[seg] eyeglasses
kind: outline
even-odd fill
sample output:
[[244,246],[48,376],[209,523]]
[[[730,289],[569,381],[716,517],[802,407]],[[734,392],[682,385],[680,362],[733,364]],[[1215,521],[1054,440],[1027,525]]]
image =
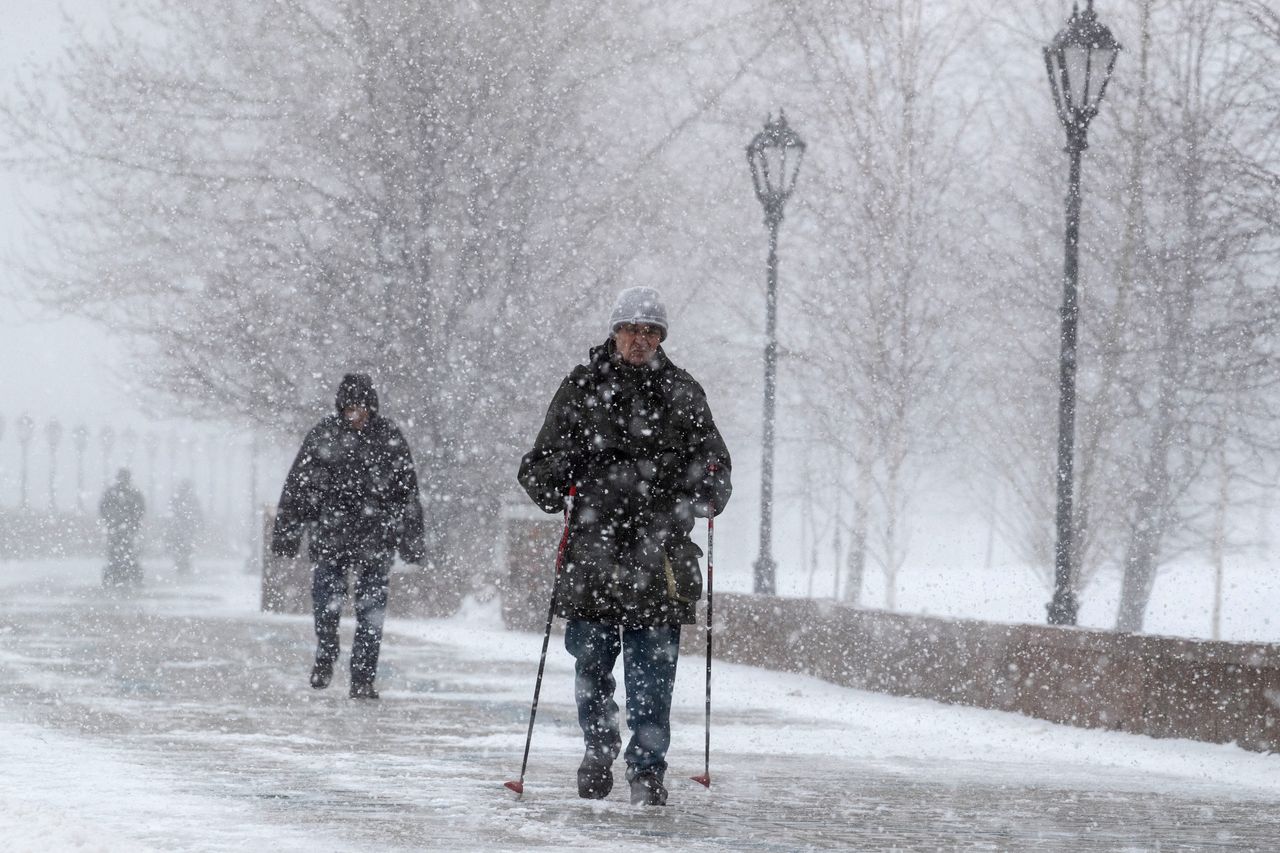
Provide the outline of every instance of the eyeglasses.
[[658,327],[645,324],[623,324],[617,327],[617,331],[636,336],[650,338],[661,338],[662,330]]

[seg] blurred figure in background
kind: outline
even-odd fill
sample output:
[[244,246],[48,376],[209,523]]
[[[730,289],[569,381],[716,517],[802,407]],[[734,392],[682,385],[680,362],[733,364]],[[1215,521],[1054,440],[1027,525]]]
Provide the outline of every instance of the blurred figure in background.
[[142,571],[139,559],[138,537],[145,512],[145,503],[142,493],[131,483],[131,474],[128,468],[120,468],[117,473],[116,482],[104,493],[99,505],[99,514],[107,529],[108,545],[108,560],[102,582],[107,587],[139,586],[142,581]]
[[171,513],[169,533],[169,542],[177,573],[183,575],[191,573],[195,541],[202,523],[202,511],[192,482],[185,478],[179,484],[171,501],[170,509]]

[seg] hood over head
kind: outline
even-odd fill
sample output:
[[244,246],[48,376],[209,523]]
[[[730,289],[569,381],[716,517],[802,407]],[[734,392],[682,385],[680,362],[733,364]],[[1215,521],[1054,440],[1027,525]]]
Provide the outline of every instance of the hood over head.
[[372,416],[377,414],[379,403],[378,396],[369,374],[359,373],[348,373],[343,377],[337,391],[335,402],[339,415],[348,406],[360,406],[368,410]]

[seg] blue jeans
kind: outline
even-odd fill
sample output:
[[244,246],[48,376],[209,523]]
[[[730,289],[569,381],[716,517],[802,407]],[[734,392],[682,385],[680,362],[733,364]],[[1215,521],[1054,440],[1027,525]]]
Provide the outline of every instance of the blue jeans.
[[571,619],[566,622],[565,647],[576,660],[575,697],[587,752],[613,761],[621,746],[617,705],[613,698],[616,685],[612,672],[619,653],[623,653],[627,724],[632,734],[625,753],[628,780],[641,771],[655,771],[661,780],[667,767],[665,756],[670,743],[670,711],[679,651],[680,625],[632,629],[610,624]]
[[339,655],[339,619],[347,591],[347,575],[349,570],[355,577],[354,610],[357,622],[351,654],[351,679],[353,683],[372,683],[376,675],[387,602],[389,574],[393,559],[391,554],[375,553],[356,555],[338,555],[322,558],[314,568],[312,592],[317,646],[316,659],[333,663]]

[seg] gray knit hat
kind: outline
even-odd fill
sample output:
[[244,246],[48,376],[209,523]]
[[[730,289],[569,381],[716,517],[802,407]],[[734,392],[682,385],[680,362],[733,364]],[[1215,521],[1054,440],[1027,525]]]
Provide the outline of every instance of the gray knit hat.
[[623,324],[644,324],[658,327],[661,331],[661,339],[665,340],[668,330],[666,309],[659,292],[651,287],[638,286],[625,289],[619,293],[610,316],[610,333],[614,332]]

